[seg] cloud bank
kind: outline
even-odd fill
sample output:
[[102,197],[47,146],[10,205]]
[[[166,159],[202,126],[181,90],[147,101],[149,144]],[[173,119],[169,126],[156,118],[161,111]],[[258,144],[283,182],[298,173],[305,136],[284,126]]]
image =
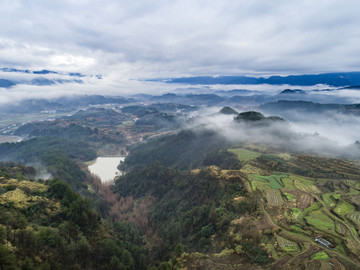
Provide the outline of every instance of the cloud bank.
[[305,122],[275,122],[269,125],[261,125],[251,122],[247,123],[243,122],[235,122],[232,115],[225,115],[217,113],[220,108],[212,108],[199,111],[187,128],[198,129],[206,128],[218,133],[226,139],[234,144],[244,142],[270,145],[281,149],[304,153],[319,154],[328,156],[360,159],[360,147],[354,145],[355,141],[360,139],[360,125],[357,125],[360,121],[359,117],[337,114],[333,119],[328,117],[329,115],[320,115],[316,118],[310,118]]
[[360,56],[360,31],[359,2],[355,0],[286,1],[248,0],[233,1],[229,0],[219,1],[188,0],[160,1],[105,0],[100,2],[93,0],[32,1],[22,0],[3,0],[0,4],[1,17],[0,44],[0,58],[3,65],[8,66],[40,68],[97,73],[135,79],[140,78],[192,75],[243,74],[285,74],[312,73],[357,70]]

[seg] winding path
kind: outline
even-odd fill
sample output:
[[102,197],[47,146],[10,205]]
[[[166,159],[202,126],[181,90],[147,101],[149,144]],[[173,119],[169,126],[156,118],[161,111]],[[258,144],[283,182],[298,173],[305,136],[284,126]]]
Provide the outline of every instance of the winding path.
[[[291,261],[295,259],[297,257],[302,255],[307,252],[309,252],[315,246],[326,251],[326,252],[332,254],[336,259],[336,257],[340,257],[355,267],[355,269],[360,269],[360,265],[359,262],[356,262],[336,251],[328,249],[318,244],[314,241],[314,240],[310,239],[306,242],[310,243],[309,247],[300,253],[294,256],[295,257],[289,261]],[[276,224],[272,218],[272,217],[265,209],[263,201],[261,199],[260,204],[262,212],[266,215],[266,216],[271,225],[287,233],[293,233],[289,231],[288,231]],[[299,240],[292,236],[287,234],[287,237],[294,241],[298,242]],[[304,242],[306,241],[301,241]]]

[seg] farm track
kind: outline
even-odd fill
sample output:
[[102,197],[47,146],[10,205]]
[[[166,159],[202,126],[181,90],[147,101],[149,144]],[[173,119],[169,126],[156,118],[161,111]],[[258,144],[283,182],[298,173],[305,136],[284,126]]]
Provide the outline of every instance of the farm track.
[[[309,193],[319,202],[320,202],[324,209],[324,210],[329,217],[335,221],[337,221],[341,224],[343,225],[349,230],[352,237],[357,243],[358,244],[360,245],[360,242],[356,235],[354,233],[352,229],[345,223],[339,218],[335,216],[335,215],[331,213],[327,205],[321,200],[319,196],[310,192]],[[297,189],[295,182],[294,180],[294,185]]]
[[285,256],[281,258],[272,264],[273,269],[284,269],[288,264],[288,262],[291,258],[291,256],[289,255],[285,255]]
[[[316,248],[317,247],[331,254],[336,258],[340,258],[346,261],[354,267],[356,267],[352,269],[360,269],[360,263],[352,260],[338,252],[333,250],[328,249],[322,246],[317,244],[314,240],[310,239],[308,241],[310,244],[309,248],[293,257],[291,260],[292,261],[299,257],[299,256],[303,256],[307,254],[307,252],[311,252],[312,248]],[[270,224],[276,228],[277,228],[285,232],[286,232],[287,236],[283,236],[290,238],[290,240],[298,241],[300,240],[287,234],[289,233],[292,234],[292,232],[288,231],[281,227],[276,224],[273,220],[271,216],[265,209],[263,202],[261,200],[260,204],[262,212],[265,214]],[[284,258],[281,258],[280,261],[275,262],[272,266],[279,266],[283,267],[285,264]],[[288,259],[286,259],[286,262],[288,262]],[[280,268],[274,268],[277,269],[282,269]],[[291,258],[291,257],[287,255],[287,256]]]
[[350,227],[339,218],[335,216],[335,215],[331,213],[326,204],[321,200],[320,199],[317,195],[312,194],[322,205],[324,208],[324,210],[328,216],[334,220],[339,222],[341,224],[345,226],[350,233],[354,241],[357,242],[358,245],[360,245],[360,242],[358,238]]
[[[291,262],[297,262],[302,260],[318,251],[323,250],[336,260],[342,261],[345,265],[346,269],[360,269],[360,262],[359,258],[349,257],[335,250],[331,250],[316,243],[312,237],[301,233],[292,231],[289,227],[283,227],[280,223],[279,225],[274,221],[273,216],[269,214],[265,208],[265,203],[263,199],[259,201],[261,211],[265,216],[268,224],[273,227],[279,230],[278,235],[300,244],[300,245],[302,251],[297,254],[289,254],[281,258],[272,264],[273,269],[291,269]],[[348,224],[332,213],[323,200],[319,198],[318,194],[319,190],[313,189],[304,184],[298,180],[292,178],[292,181],[294,188],[304,193],[299,197],[299,208],[306,208],[316,201],[320,202],[321,208],[328,217],[333,220],[334,224],[338,223],[340,234],[343,233],[352,239],[356,244],[356,246],[360,246],[360,241],[357,235]],[[272,192],[265,192],[266,197],[269,206],[281,206]],[[252,182],[248,179],[251,188],[252,186]],[[351,232],[349,235],[347,231]]]

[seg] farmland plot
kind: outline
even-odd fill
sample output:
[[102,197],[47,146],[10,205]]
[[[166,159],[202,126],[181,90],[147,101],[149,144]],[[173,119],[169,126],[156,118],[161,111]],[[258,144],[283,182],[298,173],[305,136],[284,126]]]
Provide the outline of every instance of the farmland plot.
[[341,216],[345,216],[345,215],[354,211],[355,209],[355,207],[347,202],[342,200],[341,200],[339,204],[335,207],[334,212]]
[[335,226],[336,224],[335,229],[336,227],[336,232],[340,233],[338,234],[346,235],[347,230],[346,229],[344,225],[339,222],[336,221]]
[[296,243],[289,240],[285,238],[278,236],[277,235],[277,240],[279,245],[283,251],[290,252],[298,252],[299,250],[299,249]]
[[255,175],[252,175],[253,181],[256,181],[262,183],[264,183],[262,184],[257,183],[256,186],[264,186],[264,184],[265,183],[267,187],[270,187],[274,189],[280,189],[284,187],[284,184],[281,179],[287,177],[287,175],[278,175],[276,174],[268,176],[257,175],[253,174]]
[[274,189],[270,189],[266,191],[266,197],[268,204],[268,205],[273,206],[282,206],[284,202],[284,201],[279,191]]
[[313,200],[312,196],[306,193],[304,193],[300,196],[299,201],[299,207],[300,209],[304,209],[310,206],[310,205],[313,201]]
[[348,218],[353,221],[353,222],[359,226],[360,226],[360,212],[355,212],[348,214]]
[[240,148],[237,148],[233,149],[229,149],[227,150],[237,155],[239,160],[245,162],[256,158],[260,156],[261,154],[257,152],[252,151],[245,149]]
[[313,226],[314,228],[325,232],[334,233],[335,229],[335,226],[334,221],[320,210],[317,210],[310,212],[305,218],[308,224]]

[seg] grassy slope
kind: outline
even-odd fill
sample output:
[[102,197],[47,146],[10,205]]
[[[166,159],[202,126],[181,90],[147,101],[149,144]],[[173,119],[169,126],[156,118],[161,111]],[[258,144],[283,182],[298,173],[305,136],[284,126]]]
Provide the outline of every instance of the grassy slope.
[[233,149],[229,149],[227,150],[237,155],[240,161],[248,161],[258,157],[261,155],[260,153],[245,149],[239,148],[235,148]]

